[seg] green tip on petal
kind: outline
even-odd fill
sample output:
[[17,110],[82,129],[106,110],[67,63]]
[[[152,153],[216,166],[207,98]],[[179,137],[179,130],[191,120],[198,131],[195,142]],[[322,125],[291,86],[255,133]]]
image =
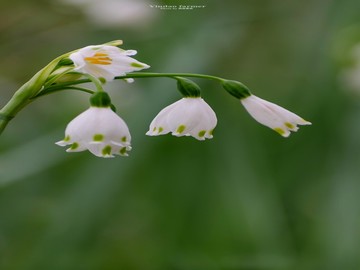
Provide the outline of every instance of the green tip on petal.
[[71,145],[70,149],[72,150],[76,150],[79,146],[79,144],[75,142]]
[[296,127],[294,125],[288,122],[285,122],[285,126],[289,128],[289,129],[293,129]]
[[135,68],[144,68],[145,66],[143,64],[136,62],[132,62],[130,65]]
[[100,134],[95,134],[93,137],[93,141],[98,142],[99,142],[103,141],[104,137],[104,135]]
[[123,44],[123,41],[121,40],[113,40],[115,41],[111,41],[104,44],[105,45],[115,46],[119,46]]
[[70,140],[70,136],[68,135],[62,140],[65,142],[69,142]]
[[186,128],[186,126],[185,125],[181,125],[177,128],[176,132],[180,134],[183,133]]
[[199,132],[198,135],[200,137],[204,137],[206,133],[206,132],[207,131],[203,130]]
[[127,151],[126,147],[124,147],[120,149],[119,153],[122,155],[127,155]]
[[107,156],[111,155],[111,151],[112,149],[110,145],[105,146],[102,150],[102,154],[103,156]]
[[286,135],[285,129],[284,131],[282,128],[274,128],[273,130],[277,132],[279,134],[284,137],[288,137]]

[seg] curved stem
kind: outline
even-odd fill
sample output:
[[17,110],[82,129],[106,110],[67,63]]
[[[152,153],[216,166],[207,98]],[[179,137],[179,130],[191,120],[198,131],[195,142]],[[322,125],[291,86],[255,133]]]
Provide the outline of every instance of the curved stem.
[[206,79],[214,80],[222,82],[225,79],[215,76],[202,74],[184,73],[151,73],[143,72],[145,73],[140,72],[138,73],[133,73],[123,76],[118,76],[114,78],[117,79],[136,78],[140,78],[159,77],[165,77],[172,78],[176,79],[176,77],[192,77]]
[[[58,57],[47,66],[35,75],[29,82],[24,85],[15,93],[13,97],[0,111],[0,135],[9,121],[24,107],[30,103],[38,97],[59,91],[68,89],[73,90],[77,90],[89,93],[94,93],[91,90],[80,87],[76,87],[76,85],[92,82],[94,83],[98,91],[104,91],[100,80],[90,75],[86,76],[89,78],[72,81],[60,83],[53,85],[46,83],[46,80],[60,60],[69,55],[71,52]],[[141,72],[137,73],[132,73],[122,76],[115,77],[115,79],[140,78],[144,78],[165,77],[177,80],[177,77],[188,77],[206,79],[214,80],[220,82],[224,82],[225,79],[215,76],[202,74],[184,73],[152,73]],[[54,82],[51,79],[50,83]]]
[[98,92],[104,92],[104,90],[102,86],[101,81],[97,78],[89,74],[86,74],[90,81],[93,82],[96,87]]
[[[133,73],[122,76],[118,76],[114,78],[117,79],[138,78],[147,78],[164,77],[176,79],[176,77],[192,77],[204,79],[208,79],[217,81],[221,82],[225,80],[225,79],[218,77],[210,75],[201,74],[185,73],[147,73],[139,72],[137,73]],[[68,82],[60,83],[54,86],[50,86],[47,88],[48,90],[56,88],[56,89],[65,88],[69,86],[92,82],[91,81],[90,79],[82,79],[80,80]]]

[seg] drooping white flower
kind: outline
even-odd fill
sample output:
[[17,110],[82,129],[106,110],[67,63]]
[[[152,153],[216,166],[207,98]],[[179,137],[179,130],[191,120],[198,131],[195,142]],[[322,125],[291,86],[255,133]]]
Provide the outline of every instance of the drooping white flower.
[[284,137],[288,137],[291,131],[295,132],[299,129],[296,125],[311,125],[311,123],[307,121],[295,114],[275,104],[262,99],[254,95],[251,95],[247,97],[240,100],[245,108],[254,119],[260,123],[272,129],[277,132]]
[[148,68],[151,66],[140,62],[135,59],[130,57],[138,53],[134,50],[123,50],[115,46],[105,45],[91,45],[78,50],[70,55],[69,57],[73,62],[75,66],[74,70],[82,73],[89,74],[95,77],[99,78],[103,78],[109,81],[114,79],[117,76],[122,76],[128,73]]
[[60,146],[72,145],[65,151],[70,152],[78,152],[88,150],[93,154],[99,157],[109,158],[117,155],[128,156],[127,152],[131,150],[130,141],[131,143],[131,137],[126,123],[114,112],[108,107],[95,107],[91,106],[90,108],[79,115],[68,124],[65,131],[65,138],[61,141],[55,143]]
[[166,107],[158,113],[151,123],[149,130],[145,135],[153,136],[162,135],[171,132],[175,136],[191,136],[199,140],[211,139],[213,137],[212,133],[217,123],[216,115],[209,105],[200,97],[185,97],[180,100]]

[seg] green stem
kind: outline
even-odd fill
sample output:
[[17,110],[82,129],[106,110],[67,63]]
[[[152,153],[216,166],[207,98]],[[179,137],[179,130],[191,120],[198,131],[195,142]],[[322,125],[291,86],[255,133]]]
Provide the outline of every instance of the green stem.
[[[89,75],[87,79],[65,82],[54,85],[44,85],[46,80],[57,64],[61,59],[70,54],[70,52],[55,59],[47,66],[36,74],[30,81],[26,83],[16,92],[12,98],[0,111],[0,135],[8,123],[19,111],[38,97],[63,90],[69,89],[83,91],[89,93],[94,93],[90,90],[85,88],[77,87],[75,86],[77,85],[90,82],[94,83],[98,91],[104,91],[100,80]],[[206,79],[214,80],[221,83],[227,80],[222,78],[210,75],[187,73],[145,73],[140,72],[138,73],[133,73],[122,76],[115,77],[115,79],[140,78],[149,78],[162,77],[171,78],[177,80],[177,77],[188,77]]]
[[37,95],[42,89],[47,79],[51,73],[55,68],[60,60],[67,55],[63,55],[55,59],[37,73],[26,83],[18,89],[10,100],[0,111],[0,135],[7,125],[10,120],[22,109],[31,102],[33,97]]
[[86,88],[73,86],[67,86],[69,87],[53,88],[49,91],[49,89],[46,89],[42,91],[33,98],[31,99],[35,99],[42,96],[51,94],[52,93],[61,91],[66,90],[76,90],[84,92],[91,94],[94,94],[94,91],[91,90]]
[[102,86],[101,81],[97,78],[89,74],[86,74],[90,81],[93,82],[96,87],[98,92],[104,92],[104,90]]
[[[139,78],[154,78],[158,77],[171,78],[176,80],[176,77],[190,77],[197,78],[214,80],[216,81],[223,82],[225,79],[219,77],[208,75],[201,74],[185,73],[142,73],[138,72],[140,73],[132,73],[127,75],[114,77],[116,79]],[[48,94],[66,89],[75,85],[92,82],[96,83],[89,78],[90,79],[82,79],[80,80],[61,83],[59,83],[55,85],[50,86],[42,90],[36,97],[41,96],[43,91],[45,91],[47,95]],[[100,85],[100,86],[102,90],[102,86]],[[98,79],[97,83],[99,83]]]
[[223,82],[225,79],[215,76],[202,74],[184,73],[145,73],[140,72],[138,73],[133,73],[123,76],[118,76],[114,78],[117,79],[136,78],[140,78],[159,77],[165,77],[172,78],[176,79],[176,77],[193,77],[197,78],[208,79]]
[[[213,80],[221,82],[225,80],[225,79],[219,77],[208,75],[201,74],[185,73],[142,73],[138,72],[140,73],[132,73],[127,75],[114,77],[117,79],[138,78],[151,78],[160,77],[171,78],[176,79],[176,77],[193,77]],[[49,86],[49,87],[45,89],[50,92],[53,90],[58,91],[58,89],[65,88],[69,86],[92,82],[91,81],[90,79],[82,79],[80,80],[75,81],[60,83],[58,84],[53,86]]]

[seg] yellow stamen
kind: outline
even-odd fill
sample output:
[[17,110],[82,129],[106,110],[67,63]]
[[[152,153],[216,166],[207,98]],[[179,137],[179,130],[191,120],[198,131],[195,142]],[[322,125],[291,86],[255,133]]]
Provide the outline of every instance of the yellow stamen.
[[110,65],[112,63],[112,59],[108,57],[108,55],[107,53],[103,53],[97,52],[91,57],[85,57],[84,60],[91,64],[106,65]]

